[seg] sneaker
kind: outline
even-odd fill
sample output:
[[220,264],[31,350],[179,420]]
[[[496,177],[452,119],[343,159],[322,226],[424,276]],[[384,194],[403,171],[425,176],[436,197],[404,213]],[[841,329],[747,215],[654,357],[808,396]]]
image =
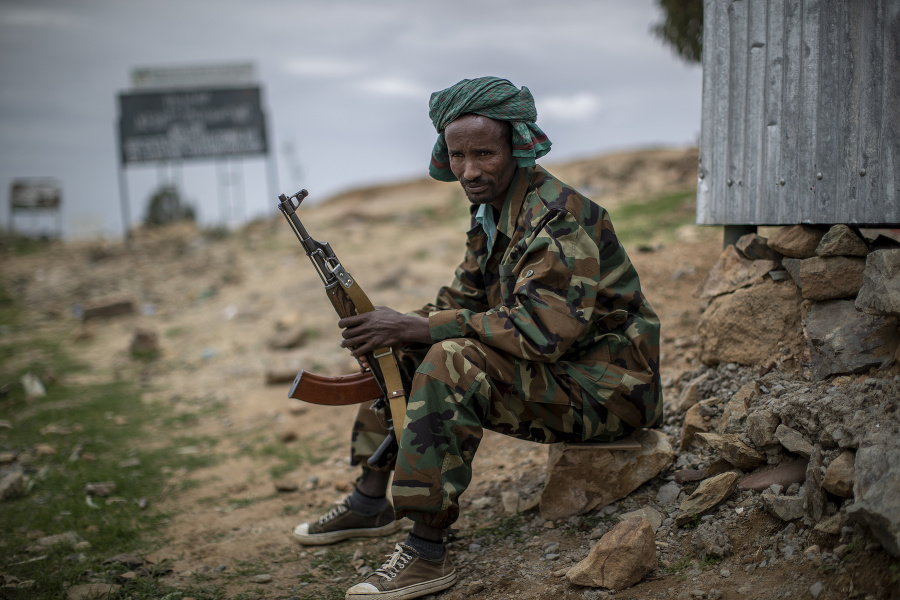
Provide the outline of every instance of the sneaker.
[[384,564],[364,581],[351,587],[346,593],[345,600],[406,600],[438,592],[452,586],[457,581],[457,573],[449,558],[449,552],[445,551],[444,557],[437,561],[428,560],[421,557],[411,548],[403,544],[396,544],[394,552]]
[[326,545],[357,537],[378,537],[392,534],[398,531],[401,527],[400,521],[395,520],[392,504],[387,503],[384,509],[375,515],[367,516],[358,513],[350,509],[349,496],[316,521],[302,523],[293,530],[293,534],[301,545]]

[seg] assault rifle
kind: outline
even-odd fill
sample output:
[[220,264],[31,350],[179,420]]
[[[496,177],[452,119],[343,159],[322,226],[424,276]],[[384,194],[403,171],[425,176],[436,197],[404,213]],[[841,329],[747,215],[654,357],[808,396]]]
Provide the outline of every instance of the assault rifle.
[[[368,462],[372,468],[385,468],[393,462],[397,453],[406,410],[406,394],[396,359],[392,348],[379,348],[365,355],[370,369],[353,375],[334,377],[323,376],[301,370],[296,377],[289,392],[289,397],[312,403],[332,406],[356,404],[374,400],[372,407],[375,411],[384,409],[387,419],[388,436]],[[301,203],[309,194],[303,189],[292,196],[279,195],[279,207],[320,276],[327,295],[338,315],[342,318],[374,310],[374,306],[351,275],[343,267],[328,243],[316,241],[310,237],[296,213]]]

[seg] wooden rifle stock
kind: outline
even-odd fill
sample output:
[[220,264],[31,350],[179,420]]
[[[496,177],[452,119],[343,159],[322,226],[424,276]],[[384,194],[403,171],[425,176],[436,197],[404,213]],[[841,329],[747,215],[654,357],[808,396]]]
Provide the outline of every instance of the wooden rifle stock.
[[[295,380],[290,392],[290,397],[317,404],[338,405],[355,404],[377,399],[387,399],[389,407],[388,437],[375,454],[369,460],[370,465],[377,468],[388,466],[395,458],[406,413],[406,395],[396,358],[391,348],[379,348],[365,356],[372,372],[340,377],[325,377],[301,371]],[[374,310],[372,303],[350,274],[344,269],[327,242],[318,242],[310,237],[296,214],[296,210],[308,194],[305,189],[290,197],[279,195],[279,209],[285,217],[318,272],[334,309],[341,318]]]
[[330,377],[300,370],[289,392],[289,397],[315,404],[333,406],[343,406],[377,400],[384,397],[384,392],[374,376],[371,372],[361,372],[354,375]]

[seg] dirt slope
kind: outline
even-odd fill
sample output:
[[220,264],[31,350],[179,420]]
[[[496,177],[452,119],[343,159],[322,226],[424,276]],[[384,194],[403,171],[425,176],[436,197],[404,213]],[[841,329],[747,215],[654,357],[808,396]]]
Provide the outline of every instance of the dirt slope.
[[[316,517],[347,490],[357,472],[348,465],[348,432],[354,409],[291,405],[286,398],[288,384],[265,385],[265,372],[304,369],[335,375],[356,371],[355,362],[338,345],[340,333],[317,276],[281,216],[275,216],[216,242],[187,227],[140,233],[130,245],[89,243],[59,245],[47,254],[10,261],[2,266],[16,290],[43,317],[38,326],[57,328],[81,357],[95,367],[83,379],[139,378],[148,402],[165,401],[176,412],[194,415],[182,428],[152,431],[153,443],[179,445],[186,452],[211,452],[220,459],[214,467],[188,473],[175,471],[157,506],[176,512],[164,532],[167,545],[145,550],[171,559],[173,584],[212,581],[227,587],[229,597],[334,598],[359,577],[349,565],[355,556],[376,567],[402,535],[378,542],[348,542],[330,550],[304,549],[294,543],[289,532],[299,522]],[[547,448],[488,433],[475,461],[475,478],[465,498],[455,550],[463,578],[439,598],[554,599],[614,597],[603,592],[573,586],[553,573],[586,555],[595,528],[609,525],[594,515],[548,526],[534,510],[510,524],[498,499],[502,491],[540,488],[547,456]],[[448,282],[462,253],[468,221],[465,200],[457,186],[425,180],[354,191],[302,210],[303,221],[313,237],[329,242],[375,303],[407,311],[431,300],[437,287]],[[734,553],[718,564],[706,563],[678,569],[677,558],[696,556],[687,533],[663,540],[662,565],[643,583],[613,595],[617,598],[809,598],[808,587],[823,581],[822,598],[848,598],[861,589],[875,597],[889,597],[866,583],[866,572],[846,568],[830,570],[802,557],[756,569],[768,540],[785,535],[785,525],[757,510],[736,524]],[[692,294],[721,251],[721,231],[687,227],[654,252],[628,248],[647,294],[663,321],[663,376],[669,398],[676,396],[679,376],[697,365],[694,335],[701,307]],[[689,150],[653,150],[600,157],[547,168],[607,207],[695,184],[696,152]],[[82,325],[72,316],[74,307],[108,293],[125,293],[138,300],[140,315]],[[138,327],[158,332],[162,355],[153,363],[134,363],[127,348]],[[268,343],[278,332],[303,327],[308,341],[294,350],[272,350]],[[671,471],[640,489],[616,508],[654,505],[656,492]],[[287,455],[311,459],[273,477],[269,468],[282,466]],[[297,483],[297,491],[276,492],[275,480]],[[558,559],[544,559],[544,548],[558,542]]]

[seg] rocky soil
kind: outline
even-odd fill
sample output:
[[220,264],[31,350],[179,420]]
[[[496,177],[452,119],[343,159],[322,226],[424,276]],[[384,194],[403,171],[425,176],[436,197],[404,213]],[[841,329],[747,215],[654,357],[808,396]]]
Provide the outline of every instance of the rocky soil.
[[[663,430],[676,452],[671,466],[624,499],[585,515],[547,522],[536,508],[512,515],[503,501],[504,491],[531,498],[540,493],[546,476],[547,447],[488,433],[475,460],[475,479],[462,501],[463,515],[449,538],[460,581],[437,598],[547,599],[827,599],[900,597],[898,563],[865,528],[846,516],[853,498],[822,491],[820,478],[844,451],[857,449],[873,436],[900,434],[898,366],[813,382],[779,366],[702,365],[697,327],[704,304],[694,295],[721,253],[721,230],[685,227],[674,238],[629,249],[647,294],[663,321],[663,372],[668,413]],[[349,490],[356,471],[349,466],[347,436],[354,410],[289,403],[283,375],[301,368],[332,375],[354,372],[354,362],[338,345],[336,318],[310,265],[280,215],[219,240],[186,227],[139,233],[129,245],[99,242],[56,245],[41,254],[3,260],[3,277],[13,294],[25,300],[34,315],[27,331],[3,332],[8,336],[50,331],[93,367],[72,382],[132,378],[140,381],[146,402],[165,402],[175,414],[193,415],[178,429],[155,428],[148,443],[178,445],[185,452],[210,452],[219,459],[213,467],[191,472],[169,472],[170,484],[151,505],[174,514],[163,533],[165,546],[145,548],[146,561],[168,561],[170,584],[216,581],[233,597],[334,598],[379,563],[406,534],[383,540],[345,543],[329,549],[296,546],[289,532],[298,523],[318,516]],[[455,186],[420,180],[390,187],[356,191],[303,210],[304,223],[315,238],[329,241],[375,303],[406,310],[421,305],[448,279],[461,254],[466,222],[465,201]],[[693,404],[706,431],[725,428],[727,402],[742,389],[750,389],[746,419],[770,419],[798,434],[799,443],[777,437],[762,448],[764,471],[803,461],[801,481],[754,490],[737,487],[722,503],[683,526],[675,526],[683,503],[708,475],[735,469],[699,437],[682,445],[686,412]],[[660,150],[611,156],[548,168],[581,187],[611,211],[629,199],[694,185],[696,152]],[[638,585],[616,591],[572,585],[564,576],[623,515],[639,510],[656,526],[657,566]],[[78,318],[93,301],[113,293],[134,299],[135,314],[83,322]],[[154,362],[133,361],[128,348],[139,329],[157,336],[162,356]],[[274,447],[301,454],[308,460],[274,477],[269,469],[280,464]],[[776,513],[794,497],[805,500],[800,514]]]

